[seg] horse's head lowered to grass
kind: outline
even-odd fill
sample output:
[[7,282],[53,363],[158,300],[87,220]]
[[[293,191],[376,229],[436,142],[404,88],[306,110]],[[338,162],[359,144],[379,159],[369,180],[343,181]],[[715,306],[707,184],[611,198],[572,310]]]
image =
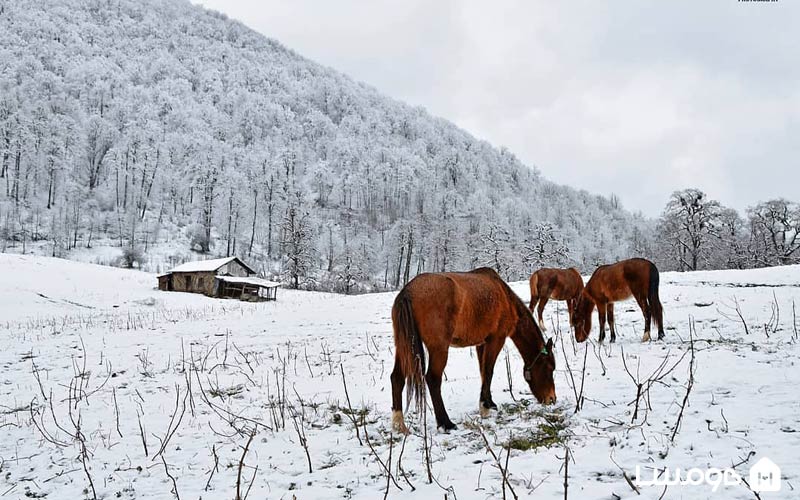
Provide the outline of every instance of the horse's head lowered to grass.
[[595,307],[594,302],[584,289],[584,290],[578,298],[576,302],[572,318],[572,325],[575,331],[575,337],[578,342],[584,342],[590,335],[592,327],[591,321],[592,313]]
[[615,342],[616,332],[614,317],[614,303],[633,297],[642,311],[645,320],[643,341],[650,341],[651,320],[658,329],[658,339],[664,339],[663,310],[659,295],[659,286],[660,280],[658,270],[654,264],[648,260],[640,258],[632,258],[608,265],[599,266],[594,272],[578,298],[571,323],[575,330],[575,337],[578,342],[583,342],[589,337],[592,328],[591,317],[594,307],[598,309],[599,342],[603,343],[605,336],[605,326],[607,320],[611,331],[611,342]]
[[555,357],[553,351],[553,341],[551,337],[535,355],[532,360],[526,360],[523,371],[524,378],[528,384],[531,391],[538,401],[543,404],[550,404],[555,403],[556,399],[555,385],[553,375],[555,368]]

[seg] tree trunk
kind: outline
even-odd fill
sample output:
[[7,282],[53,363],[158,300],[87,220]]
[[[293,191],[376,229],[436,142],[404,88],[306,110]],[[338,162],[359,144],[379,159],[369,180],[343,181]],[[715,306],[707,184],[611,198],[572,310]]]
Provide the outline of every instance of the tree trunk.
[[236,236],[238,232],[238,225],[239,217],[238,208],[235,213],[234,219],[233,232],[232,255],[237,255],[237,252],[236,248],[237,240]]
[[408,237],[408,251],[406,255],[406,265],[404,277],[404,284],[408,283],[410,275],[410,267],[412,258],[413,248],[413,233],[410,229]]
[[[201,250],[206,253],[210,250],[211,242],[211,236],[213,217],[213,210],[215,185],[217,181],[216,172],[212,172],[204,181],[205,183],[203,191],[203,215],[204,241],[201,246]],[[224,160],[220,169],[220,170],[224,170]]]
[[273,257],[273,252],[272,237],[274,202],[274,175],[270,175],[270,180],[267,186],[267,191],[268,215],[267,254],[270,259]]
[[329,237],[328,256],[328,261],[327,270],[329,273],[333,271],[334,248],[332,237],[332,228],[330,225],[328,228]]
[[233,189],[231,189],[229,197],[229,214],[227,226],[227,236],[226,253],[226,257],[230,257],[231,253],[231,233],[233,214]]
[[257,218],[258,208],[258,190],[254,190],[254,197],[253,218],[251,232],[251,236],[248,249],[248,256],[251,256],[252,250],[254,243],[254,239],[256,231]]
[[402,267],[405,249],[405,245],[402,245],[400,249],[400,253],[398,261],[397,271],[394,286],[395,289],[399,288],[399,283],[401,278],[402,272]]
[[127,148],[125,155],[125,170],[124,179],[123,196],[122,208],[127,211],[128,191],[129,164],[129,154],[130,148]]
[[91,219],[88,237],[86,245],[86,248],[89,249],[91,248],[91,242],[93,235],[94,222],[94,218]]
[[[153,171],[143,199],[141,212],[140,217],[141,220],[144,220],[147,208],[149,204],[149,200],[151,192],[159,166],[160,160],[160,150],[157,150],[157,154],[156,163]],[[145,175],[143,172],[143,188],[144,184]]]
[[19,183],[21,160],[21,151],[18,145],[16,156],[15,159],[14,178],[12,191],[12,195],[16,205],[20,204],[19,203]]
[[48,186],[48,198],[46,207],[48,210],[51,209],[52,205],[54,178],[54,169],[51,168],[49,177]]
[[5,146],[3,150],[2,161],[0,165],[0,178],[6,177],[8,167],[8,163],[10,147],[10,134],[8,130],[6,130],[4,135],[5,137]]

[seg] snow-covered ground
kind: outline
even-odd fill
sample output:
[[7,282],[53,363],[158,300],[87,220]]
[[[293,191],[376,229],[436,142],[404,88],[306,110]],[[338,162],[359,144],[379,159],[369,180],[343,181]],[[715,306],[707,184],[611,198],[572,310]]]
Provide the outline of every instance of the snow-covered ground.
[[[497,498],[503,495],[502,475],[482,436],[497,456],[517,497],[564,498],[564,454],[569,448],[568,498],[756,498],[745,485],[723,487],[716,493],[706,486],[642,486],[637,495],[624,476],[634,481],[636,466],[650,478],[652,468],[735,467],[746,479],[749,466],[766,455],[782,468],[782,492],[761,494],[762,499],[800,497],[800,419],[798,345],[792,302],[800,306],[800,266],[744,271],[662,274],[661,294],[667,327],[666,341],[641,344],[642,317],[634,302],[617,305],[618,343],[598,346],[596,325],[588,344],[573,344],[563,309],[551,302],[545,315],[556,338],[558,404],[550,408],[537,405],[524,386],[521,361],[511,342],[498,360],[492,392],[501,410],[482,420],[476,412],[480,380],[473,349],[452,349],[443,386],[445,404],[458,429],[448,434],[437,432],[428,416],[432,484],[428,482],[422,424],[416,414],[406,415],[413,432],[406,440],[390,431],[390,375],[393,357],[390,311],[394,293],[354,296],[280,290],[277,302],[251,304],[155,290],[155,275],[47,258],[0,254],[0,268],[5,269],[0,305],[0,498],[41,497],[64,499],[99,498],[176,498],[230,499],[248,494],[248,498],[382,498],[388,485],[389,498]],[[676,433],[690,371],[690,329],[694,343],[694,381]],[[525,283],[512,285],[524,301],[529,296]],[[637,381],[643,385],[635,419]],[[583,405],[574,411],[583,384]],[[394,479],[388,481],[383,463],[388,465]],[[506,360],[514,390],[509,393]]]

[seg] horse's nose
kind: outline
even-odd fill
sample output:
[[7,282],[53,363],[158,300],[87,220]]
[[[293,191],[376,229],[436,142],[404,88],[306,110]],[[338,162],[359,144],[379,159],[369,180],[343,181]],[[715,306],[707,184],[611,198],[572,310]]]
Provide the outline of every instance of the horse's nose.
[[556,396],[551,396],[546,402],[546,404],[550,405],[556,403]]

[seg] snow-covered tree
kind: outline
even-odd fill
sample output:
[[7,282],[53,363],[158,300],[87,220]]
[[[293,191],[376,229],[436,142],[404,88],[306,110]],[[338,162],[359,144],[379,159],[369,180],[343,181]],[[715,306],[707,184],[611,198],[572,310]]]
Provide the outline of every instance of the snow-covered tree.
[[281,227],[283,238],[281,242],[285,275],[291,287],[297,289],[300,285],[300,279],[308,276],[308,272],[312,267],[314,257],[313,246],[313,238],[309,218],[309,213],[305,208],[300,197],[296,196],[288,205],[285,212]]
[[660,238],[670,244],[671,256],[677,263],[680,270],[697,270],[708,256],[720,209],[718,201],[708,199],[705,193],[697,189],[686,189],[672,194],[663,212],[659,226]]
[[528,267],[528,272],[531,273],[540,268],[547,267],[562,267],[568,265],[570,261],[567,246],[561,238],[552,224],[548,223],[537,223],[523,245],[524,249],[523,261]]
[[781,265],[800,262],[800,204],[783,199],[775,199],[760,203],[748,209],[747,213],[751,234],[751,255],[756,265]]

